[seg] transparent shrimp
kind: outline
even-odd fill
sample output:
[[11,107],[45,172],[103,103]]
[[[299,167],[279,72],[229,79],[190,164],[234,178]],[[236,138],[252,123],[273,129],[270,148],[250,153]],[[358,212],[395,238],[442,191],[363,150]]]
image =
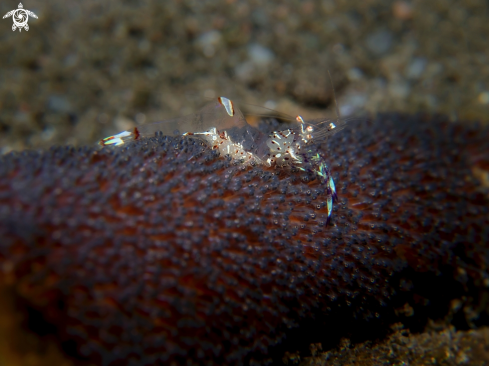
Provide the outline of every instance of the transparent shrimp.
[[118,134],[110,136],[101,140],[99,145],[106,146],[119,146],[129,141],[152,136],[157,132],[172,136],[192,136],[203,140],[214,149],[218,149],[222,155],[229,155],[234,159],[242,159],[246,162],[262,163],[258,155],[266,155],[259,148],[264,145],[260,142],[266,139],[266,135],[249,125],[241,112],[232,101],[224,97],[220,97],[194,114],[135,127],[133,130],[124,131]]
[[338,116],[337,120],[324,119],[318,119],[310,121],[305,121],[301,116],[297,116],[295,120],[298,126],[284,130],[273,132],[266,141],[268,151],[266,159],[262,158],[268,166],[286,167],[288,166],[297,168],[304,171],[313,171],[326,189],[326,206],[328,213],[328,222],[332,214],[333,204],[337,197],[336,189],[331,172],[328,167],[324,158],[317,153],[314,154],[310,146],[315,143],[338,132],[346,126],[346,121],[342,119]]
[[220,131],[228,130],[228,134],[235,138],[237,142],[242,142],[238,140],[246,140],[249,126],[240,110],[234,107],[233,102],[224,97],[220,97],[215,101],[205,106],[197,113],[185,116],[144,125],[136,127],[132,130],[124,131],[118,134],[102,139],[99,143],[103,146],[112,145],[119,146],[130,140],[136,140],[143,137],[150,137],[154,136],[155,132],[161,132],[165,135],[175,136],[182,135],[189,135],[206,132],[214,128]]
[[336,100],[335,92],[333,87],[333,96],[335,104],[336,118],[335,120],[323,118],[305,121],[302,116],[298,115],[293,119],[288,116],[282,115],[280,118],[284,120],[295,121],[296,127],[290,128],[285,130],[275,131],[265,141],[268,149],[261,149],[260,152],[266,151],[267,156],[259,156],[266,165],[279,167],[292,166],[304,171],[313,171],[317,176],[320,181],[326,188],[326,205],[328,213],[328,222],[331,217],[334,202],[337,198],[336,188],[331,173],[324,159],[317,152],[315,155],[309,147],[313,142],[318,142],[342,130],[346,125],[346,121],[340,117],[339,109]]
[[304,171],[313,171],[321,182],[326,188],[328,220],[331,216],[333,203],[337,196],[335,186],[330,172],[323,158],[318,154],[313,155],[308,145],[332,135],[345,127],[346,122],[340,118],[337,110],[337,120],[323,119],[318,119],[307,121],[298,115],[295,119],[287,118],[281,118],[295,121],[295,127],[273,132],[268,135],[249,125],[242,113],[231,100],[220,96],[217,100],[205,106],[195,114],[136,127],[131,131],[124,131],[118,134],[102,139],[99,143],[104,146],[110,145],[119,146],[131,140],[154,136],[155,132],[161,132],[166,135],[175,136],[181,135],[194,137],[203,140],[213,149],[218,149],[221,155],[228,155],[233,159],[248,163],[280,168],[287,167],[295,167]]

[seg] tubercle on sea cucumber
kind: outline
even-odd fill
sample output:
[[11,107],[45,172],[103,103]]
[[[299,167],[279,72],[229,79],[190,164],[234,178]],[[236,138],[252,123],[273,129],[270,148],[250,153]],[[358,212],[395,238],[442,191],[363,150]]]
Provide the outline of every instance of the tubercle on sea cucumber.
[[[326,192],[317,175],[295,169],[286,172],[231,163],[195,140],[158,136],[130,144],[117,151],[57,147],[49,151],[13,153],[0,158],[0,265],[3,271],[0,283],[52,325],[56,340],[75,344],[75,355],[98,364],[165,364],[169,363],[246,364],[252,359],[265,361],[270,347],[283,341],[294,327],[300,329],[314,321],[335,333],[342,323],[393,321],[393,307],[423,295],[431,301],[428,284],[457,285],[453,296],[487,290],[489,204],[488,191],[471,172],[473,168],[487,170],[489,163],[488,128],[451,124],[438,117],[427,121],[418,116],[385,115],[365,123],[351,126],[318,148],[330,167],[338,195],[331,222],[327,223]],[[452,295],[441,287],[429,289],[447,303]]]

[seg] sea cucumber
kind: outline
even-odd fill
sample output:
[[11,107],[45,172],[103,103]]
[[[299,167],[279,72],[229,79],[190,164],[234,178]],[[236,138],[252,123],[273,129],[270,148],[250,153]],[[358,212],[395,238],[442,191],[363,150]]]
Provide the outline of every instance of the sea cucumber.
[[77,357],[103,365],[166,364],[247,364],[253,360],[266,362],[269,349],[291,335],[294,329],[310,329],[314,325],[335,335],[360,323],[371,327],[393,321],[395,307],[407,303],[414,307],[443,311],[451,298],[487,291],[489,252],[489,192],[473,171],[489,171],[489,129],[473,124],[452,124],[441,117],[427,118],[386,114],[367,122],[354,124],[316,148],[331,168],[339,198],[328,224],[325,193],[315,174],[294,170],[283,171],[240,165],[220,157],[197,140],[160,136],[139,140],[118,150],[60,147],[43,152],[10,153],[0,159],[0,285],[11,290],[19,300],[41,318],[62,345],[74,345],[72,353]]

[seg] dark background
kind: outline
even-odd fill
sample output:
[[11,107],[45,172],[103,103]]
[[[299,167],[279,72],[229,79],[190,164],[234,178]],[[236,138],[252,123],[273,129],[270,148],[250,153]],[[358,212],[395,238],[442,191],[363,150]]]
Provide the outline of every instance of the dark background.
[[[488,120],[489,102],[489,3],[484,0],[427,0],[399,1],[373,0],[354,1],[340,0],[306,1],[169,1],[96,1],[24,0],[24,8],[33,11],[40,19],[29,18],[29,31],[12,31],[12,18],[2,19],[0,29],[0,152],[30,148],[43,148],[58,144],[82,145],[95,143],[101,138],[131,127],[136,123],[145,123],[191,113],[203,105],[208,97],[223,95],[242,103],[266,104],[282,112],[315,117],[333,113],[332,90],[326,71],[331,72],[343,116],[388,111],[444,113],[452,119]],[[17,1],[1,1],[0,14],[17,8]]]

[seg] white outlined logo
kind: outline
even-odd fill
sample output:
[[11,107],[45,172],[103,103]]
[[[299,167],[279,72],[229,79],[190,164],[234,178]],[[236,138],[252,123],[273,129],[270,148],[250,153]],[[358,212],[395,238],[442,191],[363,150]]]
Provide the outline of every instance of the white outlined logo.
[[27,32],[29,29],[29,27],[27,23],[28,21],[29,15],[35,18],[39,18],[34,13],[28,10],[23,9],[23,7],[22,3],[19,3],[18,8],[9,12],[3,16],[3,19],[12,16],[14,25],[13,23],[12,30],[14,31],[18,28],[20,33],[23,27]]

